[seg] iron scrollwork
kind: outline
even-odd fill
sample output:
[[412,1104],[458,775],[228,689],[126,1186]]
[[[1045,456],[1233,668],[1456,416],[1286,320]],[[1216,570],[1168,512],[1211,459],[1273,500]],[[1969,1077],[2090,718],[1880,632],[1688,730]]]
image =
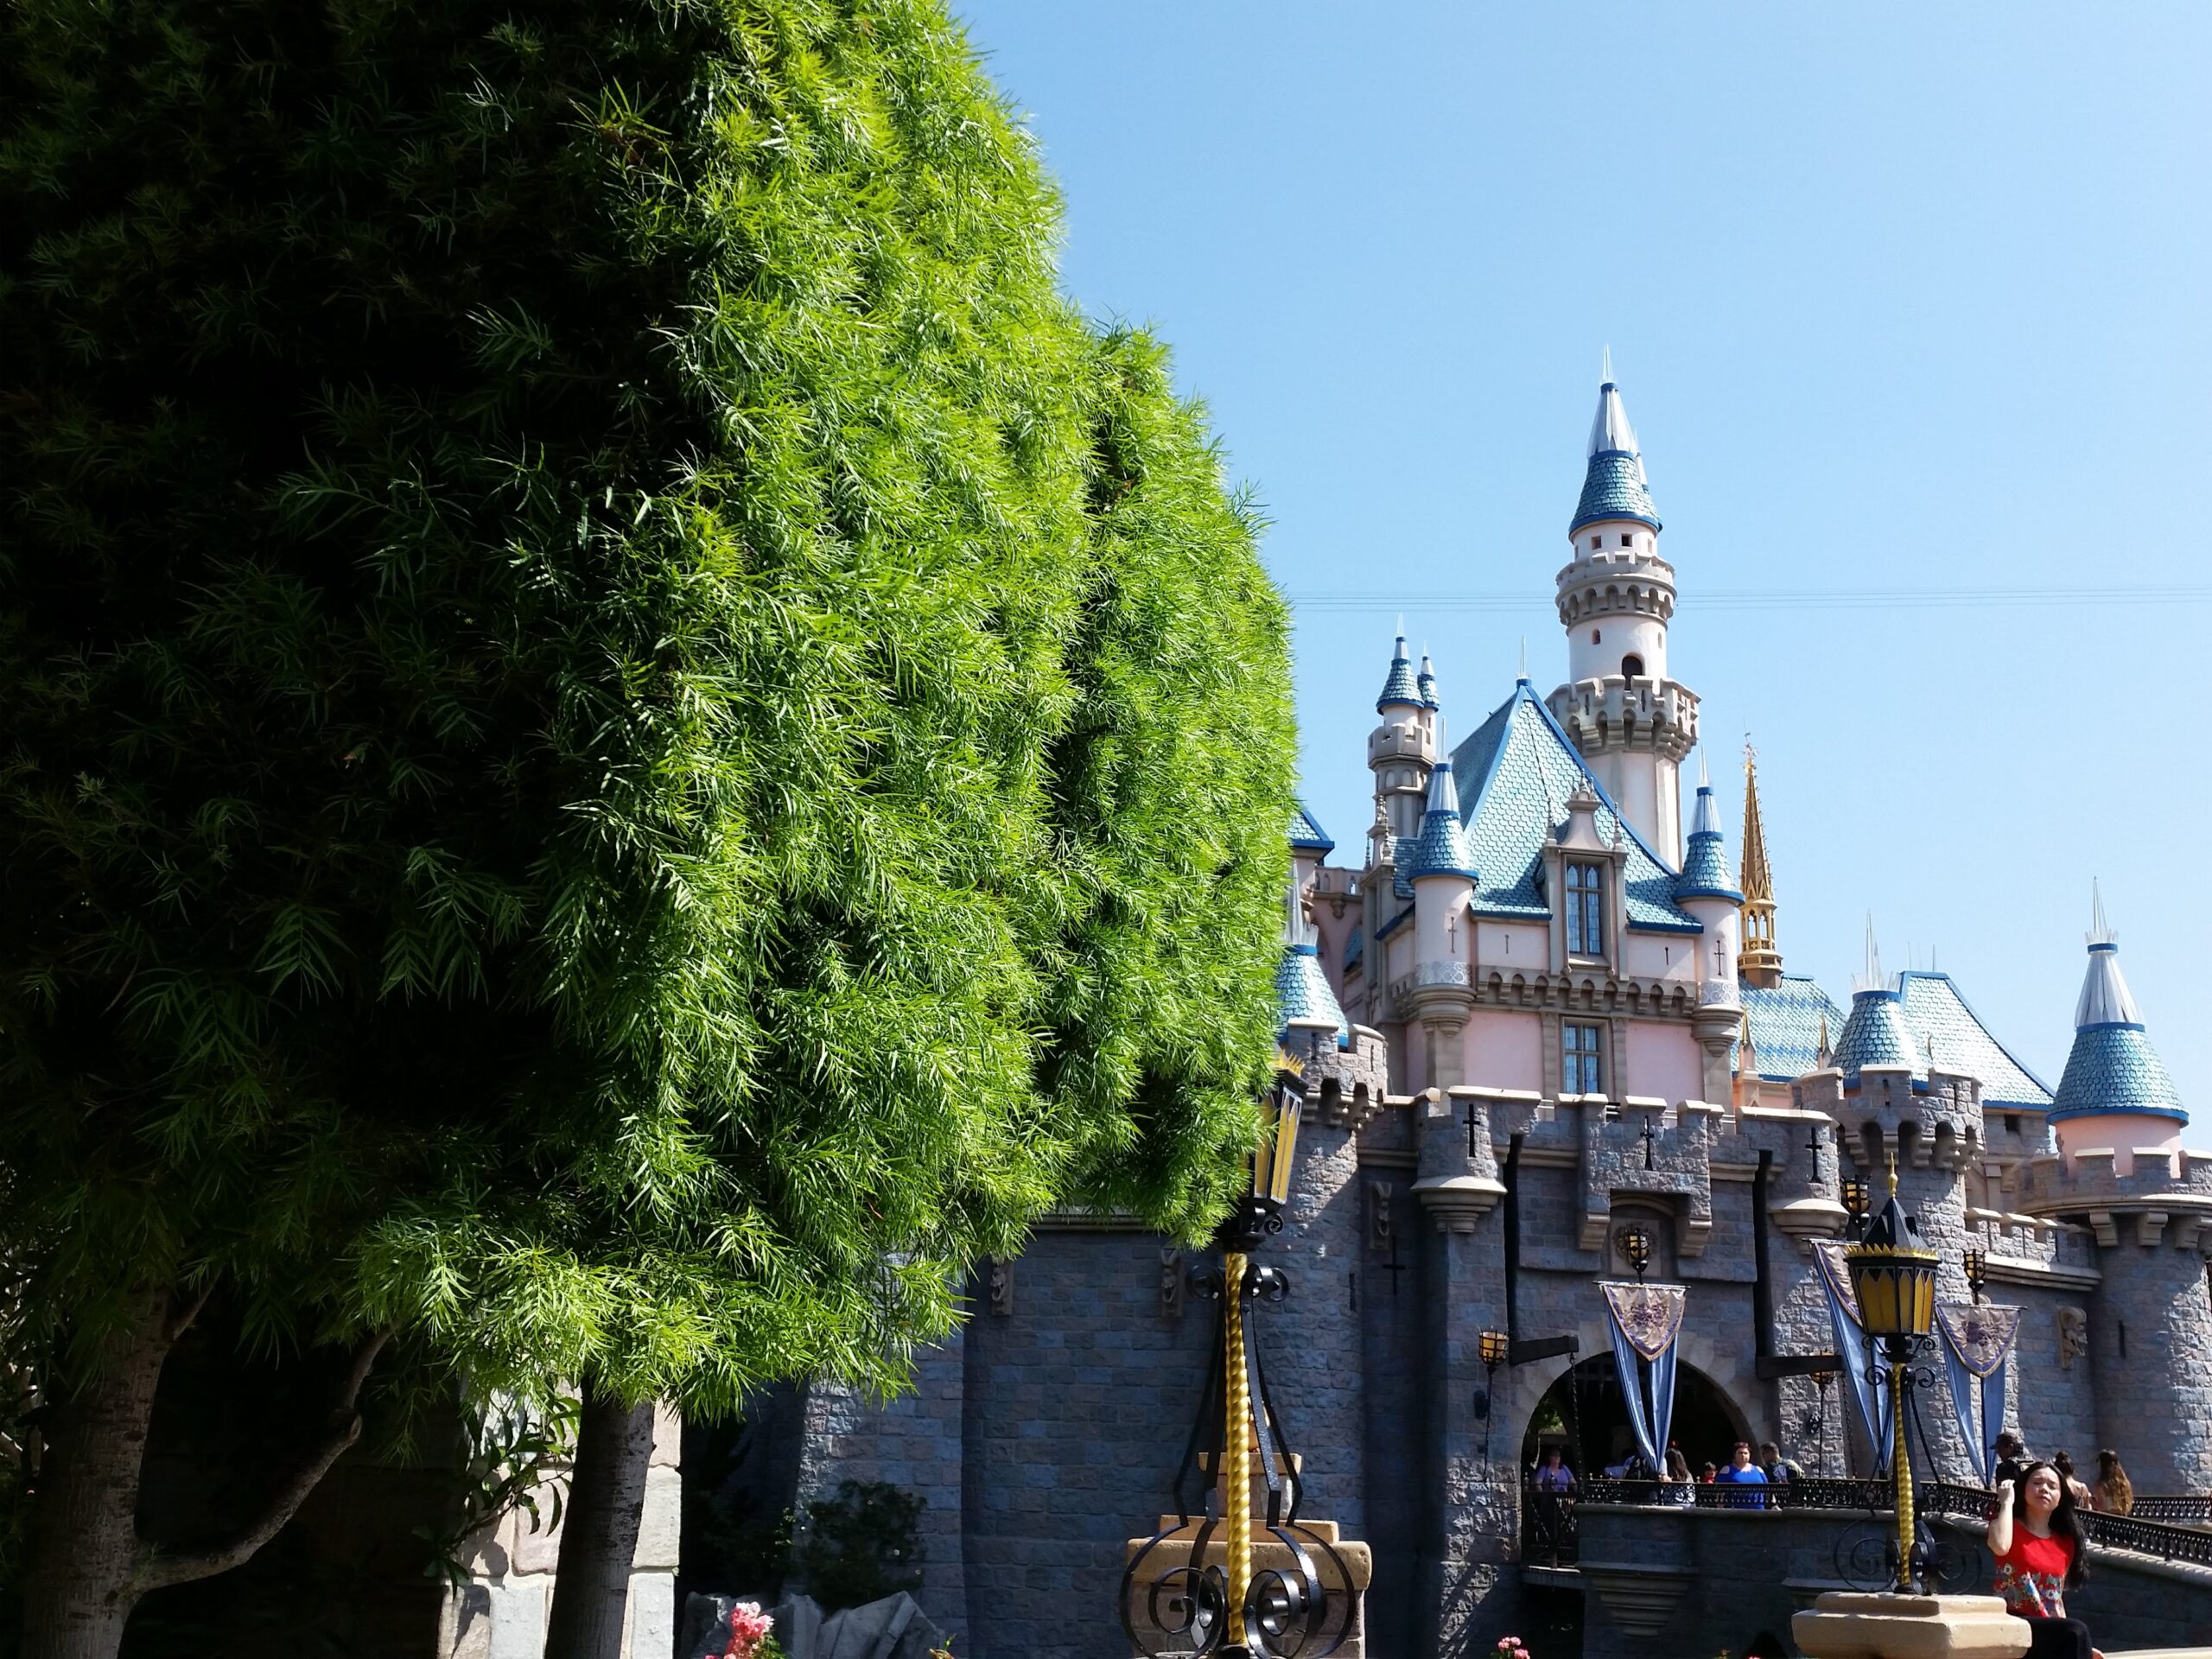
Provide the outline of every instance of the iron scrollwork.
[[[1291,1290],[1287,1276],[1272,1266],[1247,1265],[1239,1288],[1247,1312],[1243,1325],[1249,1418],[1233,1426],[1228,1421],[1225,1274],[1211,1264],[1193,1265],[1185,1281],[1192,1295],[1220,1303],[1205,1383],[1173,1482],[1174,1524],[1161,1528],[1135,1551],[1122,1577],[1122,1621],[1134,1651],[1154,1658],[1248,1653],[1256,1659],[1324,1659],[1340,1646],[1351,1630],[1352,1579],[1344,1560],[1326,1536],[1299,1522],[1304,1488],[1263,1364],[1259,1331],[1249,1312],[1285,1302]],[[1230,1432],[1250,1435],[1257,1446],[1257,1471],[1266,1485],[1265,1515],[1243,1605],[1230,1618],[1222,1504],[1239,1498],[1222,1492],[1215,1465]],[[1249,1241],[1281,1230],[1280,1216],[1253,1217],[1240,1236]]]

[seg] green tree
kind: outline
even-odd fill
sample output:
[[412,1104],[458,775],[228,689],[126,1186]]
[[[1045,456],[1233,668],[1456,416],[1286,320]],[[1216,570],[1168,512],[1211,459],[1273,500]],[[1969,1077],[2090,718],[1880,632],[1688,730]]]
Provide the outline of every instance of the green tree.
[[[17,0],[0,39],[0,1251],[25,1283],[3,1340],[53,1402],[32,1510],[27,1653],[105,1656],[144,1591],[244,1559],[359,1433],[353,1401],[390,1336],[442,1353],[474,1391],[584,1383],[584,1433],[623,1438],[652,1396],[715,1411],[763,1379],[822,1370],[895,1387],[909,1348],[948,1327],[960,1263],[1013,1248],[1040,1208],[1080,1198],[1194,1231],[1219,1204],[1263,1063],[1292,753],[1285,620],[1195,409],[1173,397],[1156,343],[1085,328],[1055,289],[1056,200],[1027,140],[936,3],[816,0]],[[135,1533],[137,1449],[168,1348],[208,1294],[234,1302],[253,1341],[355,1348],[331,1434],[279,1477],[260,1525],[225,1548],[181,1555]],[[575,1611],[577,1654],[604,1632],[604,1605]]]

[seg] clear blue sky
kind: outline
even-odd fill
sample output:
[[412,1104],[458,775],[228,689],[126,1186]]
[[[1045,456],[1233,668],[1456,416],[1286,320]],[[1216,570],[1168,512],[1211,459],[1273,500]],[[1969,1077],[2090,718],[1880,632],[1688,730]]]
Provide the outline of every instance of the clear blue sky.
[[1565,646],[1548,598],[1580,482],[1602,348],[1610,344],[1681,586],[1671,668],[1694,690],[1734,844],[1744,733],[1757,741],[1786,962],[1847,996],[1870,909],[1891,969],[1937,958],[2005,1042],[2055,1086],[2069,1043],[2093,875],[2100,878],[2151,1033],[2212,1147],[2207,824],[2212,810],[2212,6],[1409,5],[969,0],[960,11],[1066,193],[1065,283],[1087,311],[1154,323],[1175,346],[1179,385],[1209,403],[1230,466],[1267,506],[1268,564],[1300,609],[1297,670],[1306,798],[1353,861],[1370,810],[1363,749],[1396,613],[1436,657],[1450,728],[1463,734],[1511,689],[1522,638],[1540,692],[1562,677]]

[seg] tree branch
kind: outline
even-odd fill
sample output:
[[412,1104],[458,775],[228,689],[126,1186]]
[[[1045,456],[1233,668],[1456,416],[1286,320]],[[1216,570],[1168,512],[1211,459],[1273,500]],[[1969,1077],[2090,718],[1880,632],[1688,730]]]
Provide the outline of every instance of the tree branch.
[[173,1346],[194,1321],[212,1295],[214,1284],[212,1275],[207,1283],[182,1305],[173,1302],[162,1326],[162,1334],[165,1345]]
[[378,1332],[356,1351],[333,1410],[331,1432],[271,1496],[259,1517],[228,1542],[206,1550],[175,1555],[151,1545],[143,1548],[132,1586],[139,1594],[219,1574],[243,1564],[282,1530],[330,1468],[359,1439],[364,1426],[356,1408],[360,1390],[391,1334],[388,1330]]

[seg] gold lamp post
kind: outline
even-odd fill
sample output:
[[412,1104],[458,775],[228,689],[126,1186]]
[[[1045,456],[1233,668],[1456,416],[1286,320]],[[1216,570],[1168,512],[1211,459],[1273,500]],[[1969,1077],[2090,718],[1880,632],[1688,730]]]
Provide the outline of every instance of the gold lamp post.
[[1896,1592],[1916,1592],[1915,1523],[1906,1426],[1908,1369],[1933,1328],[1937,1254],[1920,1244],[1918,1220],[1907,1215],[1898,1199],[1894,1154],[1888,1166],[1888,1201],[1871,1221],[1863,1236],[1847,1251],[1847,1261],[1864,1328],[1870,1338],[1878,1339],[1888,1370],[1893,1418],[1893,1475],[1898,1557]]
[[1225,1588],[1230,1639],[1221,1649],[1223,1659],[1249,1659],[1242,1624],[1252,1581],[1252,1413],[1243,1311],[1252,1251],[1268,1236],[1280,1231],[1293,1177],[1303,1102],[1300,1064],[1291,1054],[1281,1053],[1274,1084],[1263,1103],[1268,1123],[1251,1158],[1249,1185],[1217,1235],[1224,1254],[1225,1411],[1222,1468]]

